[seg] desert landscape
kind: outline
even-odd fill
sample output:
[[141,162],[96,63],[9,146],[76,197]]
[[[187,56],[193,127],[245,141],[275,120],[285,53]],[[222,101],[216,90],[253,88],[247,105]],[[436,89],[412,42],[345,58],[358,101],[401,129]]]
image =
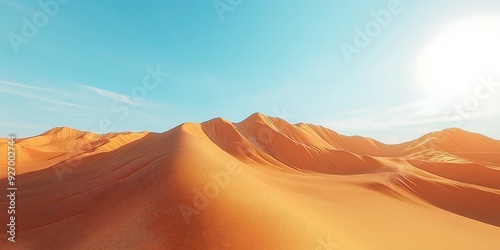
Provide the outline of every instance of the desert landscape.
[[0,0],[0,115],[0,250],[200,249],[257,250],[327,250],[331,249],[374,250],[500,250],[500,0],[255,1],[235,0],[190,1],[156,0],[142,1]]
[[[16,243],[10,245],[4,232],[0,244],[3,249],[498,249],[500,240],[500,141],[478,134],[455,128],[430,133],[412,141],[391,145],[384,144],[373,139],[357,136],[344,136],[322,126],[302,123],[292,124],[282,119],[257,113],[238,123],[218,118],[201,123],[185,123],[163,133],[141,132],[110,133],[102,135],[64,127],[54,128],[40,135],[16,140],[17,158]],[[0,172],[1,190],[7,188],[6,173]],[[8,221],[7,209],[1,209],[0,222]],[[7,139],[1,139],[0,151],[6,151]],[[8,201],[3,194],[0,207],[8,207]],[[0,155],[1,165],[7,164],[6,156]]]

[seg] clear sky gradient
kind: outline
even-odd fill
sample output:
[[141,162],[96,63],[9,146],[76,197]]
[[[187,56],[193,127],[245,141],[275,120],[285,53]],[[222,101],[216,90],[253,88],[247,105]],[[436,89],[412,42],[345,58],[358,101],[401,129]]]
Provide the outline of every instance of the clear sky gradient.
[[[482,33],[496,38],[495,18],[500,17],[500,2],[496,0],[413,1],[409,0],[343,1],[338,0],[302,1],[226,0],[130,1],[42,1],[50,7],[41,6],[38,1],[18,0],[0,0],[0,97],[1,101],[0,138],[15,132],[19,137],[33,136],[57,126],[65,126],[98,132],[125,131],[166,131],[183,122],[202,122],[218,116],[238,122],[255,112],[281,117],[293,123],[303,122],[323,125],[344,134],[369,136],[387,143],[395,143],[416,138],[428,132],[456,126],[500,140],[500,87],[495,86],[497,59],[490,49],[476,53],[475,48],[492,39],[473,34],[479,26],[490,23],[493,28]],[[469,73],[476,74],[472,79],[453,73],[465,71],[477,64],[472,59],[489,62]],[[161,70],[161,83],[156,84],[150,71]],[[479,90],[481,77],[491,76],[489,85]],[[455,105],[470,105],[469,109],[452,110]],[[346,54],[346,44],[355,48],[356,52]],[[363,32],[369,41],[360,38],[359,29]],[[143,82],[145,77],[149,79],[148,89]],[[467,21],[473,19],[494,21]]]

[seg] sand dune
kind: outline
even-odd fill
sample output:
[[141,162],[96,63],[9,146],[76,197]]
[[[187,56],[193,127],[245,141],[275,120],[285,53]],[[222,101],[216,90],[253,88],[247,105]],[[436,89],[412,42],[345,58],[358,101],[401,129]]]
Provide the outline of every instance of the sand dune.
[[[290,124],[286,121],[256,113],[238,124],[218,118],[200,124],[186,123],[164,133],[119,133],[100,135],[68,128],[55,128],[41,135],[17,141],[18,159],[17,237],[14,245],[1,238],[1,249],[318,249],[499,249],[500,240],[500,141],[459,129],[452,129],[431,133],[413,141],[396,145],[387,145],[369,138],[341,135],[324,127],[308,124]],[[8,216],[4,208],[0,213],[0,221],[7,222]],[[0,151],[6,152],[6,140],[0,140]],[[0,206],[7,207],[7,200],[3,195]],[[5,165],[6,157],[1,155],[0,164]],[[0,189],[5,190],[7,184],[2,180]],[[0,173],[2,179],[7,173]]]
[[[21,174],[46,168],[58,163],[77,158],[82,158],[94,154],[104,152],[108,152],[146,136],[148,132],[136,133],[113,133],[104,135],[100,135],[89,132],[85,132],[70,128],[64,127],[58,127],[50,130],[38,136],[18,140],[16,144],[18,151],[16,159],[18,165],[17,174]],[[0,142],[0,149],[6,152],[7,141]],[[0,178],[5,178],[7,174],[6,171],[0,173]],[[5,155],[1,155],[0,160],[6,161]]]

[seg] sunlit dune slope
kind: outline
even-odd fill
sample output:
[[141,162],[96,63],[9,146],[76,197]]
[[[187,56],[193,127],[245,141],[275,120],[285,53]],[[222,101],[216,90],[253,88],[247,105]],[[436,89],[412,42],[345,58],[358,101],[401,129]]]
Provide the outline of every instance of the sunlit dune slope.
[[[1,249],[135,249],[139,248],[156,249],[498,249],[500,239],[500,141],[458,129],[452,129],[428,134],[414,141],[396,145],[387,145],[369,138],[341,135],[324,127],[308,124],[293,125],[279,119],[256,113],[238,124],[218,118],[200,124],[186,123],[164,133],[120,133],[101,135],[65,128],[56,128],[38,136],[17,141],[19,175],[18,180],[17,236],[15,245],[1,241]],[[7,214],[0,209],[0,221],[7,221]],[[0,144],[0,149],[5,149],[7,143],[4,139]],[[6,199],[2,198],[0,206],[6,207]]]
[[[145,136],[148,132],[134,133],[129,132],[125,133],[112,133],[104,135],[99,135],[94,133],[81,131],[66,127],[59,127],[50,130],[38,136],[24,139],[20,139],[16,142],[17,150],[16,160],[18,164],[17,174],[25,173],[49,167],[55,164],[76,158],[80,158],[97,153],[111,151]],[[6,153],[7,142],[0,142],[0,150]],[[7,172],[0,172],[0,178],[6,177]],[[1,155],[0,159],[6,162],[6,155]]]

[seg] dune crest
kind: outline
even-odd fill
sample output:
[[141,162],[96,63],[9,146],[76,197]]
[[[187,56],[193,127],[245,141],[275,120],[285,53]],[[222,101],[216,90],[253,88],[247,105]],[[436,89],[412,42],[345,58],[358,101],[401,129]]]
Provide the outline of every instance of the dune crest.
[[[428,134],[413,141],[390,146],[370,138],[342,135],[323,127],[310,124],[291,124],[282,119],[255,113],[237,124],[219,117],[203,123],[185,123],[163,133],[114,133],[103,135],[63,127],[50,130],[40,135],[18,140],[18,236],[16,245],[0,242],[2,249],[46,248],[51,249],[141,248],[164,249],[326,249],[413,249],[496,249],[500,243],[500,141],[459,129],[450,129]],[[7,213],[0,213],[0,221],[7,221]],[[0,149],[5,151],[6,141],[0,140]],[[0,156],[1,165],[6,162],[5,156]],[[1,206],[8,201],[2,197]],[[75,162],[69,168],[67,161]]]
[[[15,145],[18,147],[16,160],[18,164],[17,174],[26,173],[50,167],[55,164],[76,158],[82,158],[94,154],[112,151],[118,148],[141,138],[148,134],[148,132],[134,133],[130,132],[120,133],[112,133],[101,135],[86,131],[82,131],[67,127],[58,127],[47,131],[38,136],[28,138],[18,139]],[[7,142],[0,143],[0,150],[6,150]],[[0,178],[4,178],[7,173],[1,172]],[[0,159],[3,162],[7,160],[3,154]]]

